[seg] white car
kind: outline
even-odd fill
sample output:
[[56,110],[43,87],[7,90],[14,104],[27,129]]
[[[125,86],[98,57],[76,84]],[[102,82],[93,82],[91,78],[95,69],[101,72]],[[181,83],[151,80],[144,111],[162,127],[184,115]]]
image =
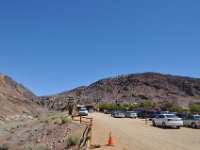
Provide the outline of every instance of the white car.
[[153,118],[152,122],[153,126],[162,126],[162,128],[171,127],[176,127],[178,130],[182,125],[183,127],[183,123],[182,119],[173,114],[160,114],[158,115],[154,118]]
[[78,111],[79,116],[87,116],[88,115],[88,111],[85,107],[81,107],[83,108],[80,108],[79,113]]

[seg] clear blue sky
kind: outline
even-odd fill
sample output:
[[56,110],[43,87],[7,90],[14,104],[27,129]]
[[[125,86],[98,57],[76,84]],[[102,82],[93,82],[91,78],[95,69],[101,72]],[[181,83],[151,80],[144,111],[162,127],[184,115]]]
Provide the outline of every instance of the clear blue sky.
[[130,73],[145,72],[149,71],[200,78],[200,0],[194,0],[190,1],[180,0],[171,1],[165,0],[77,0],[66,1],[68,0],[34,0],[30,1],[24,0],[8,0],[6,1],[0,1],[0,71],[12,77],[13,79],[27,87],[37,95],[45,95],[57,93],[83,85],[87,85],[102,78],[110,77]]

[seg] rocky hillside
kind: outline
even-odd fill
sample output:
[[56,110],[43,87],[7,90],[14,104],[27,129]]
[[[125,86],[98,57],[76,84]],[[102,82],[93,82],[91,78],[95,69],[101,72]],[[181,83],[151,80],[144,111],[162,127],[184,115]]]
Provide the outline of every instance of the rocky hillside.
[[90,86],[81,87],[55,95],[50,96],[46,96],[40,97],[46,106],[47,105],[52,108],[57,109],[62,109],[67,106],[69,97],[73,97],[76,102],[84,104],[96,104],[100,101],[107,101],[114,102],[118,101],[129,102],[138,102],[148,100],[150,99],[161,102],[165,102],[166,101],[171,103],[176,102],[186,107],[190,102],[200,102],[200,79],[188,77],[175,76],[169,75],[165,75],[157,73],[143,73],[141,74],[133,74],[118,76],[116,77],[103,79],[91,84]]
[[26,113],[33,114],[37,113],[37,112],[40,107],[31,100],[35,99],[36,100],[37,98],[32,92],[20,84],[16,82],[9,77],[1,73],[0,74],[0,115],[4,115],[19,114]]

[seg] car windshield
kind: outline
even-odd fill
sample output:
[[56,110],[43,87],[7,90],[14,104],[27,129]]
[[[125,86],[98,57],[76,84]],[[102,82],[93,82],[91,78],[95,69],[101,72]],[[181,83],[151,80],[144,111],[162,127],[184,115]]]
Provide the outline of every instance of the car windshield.
[[193,117],[197,118],[195,119],[200,119],[200,115],[197,115]]
[[126,113],[132,114],[133,113],[137,113],[133,111],[130,111]]
[[177,118],[177,116],[175,115],[166,115],[167,118]]
[[156,111],[149,111],[149,114],[156,114]]
[[86,111],[86,108],[81,108],[80,111]]

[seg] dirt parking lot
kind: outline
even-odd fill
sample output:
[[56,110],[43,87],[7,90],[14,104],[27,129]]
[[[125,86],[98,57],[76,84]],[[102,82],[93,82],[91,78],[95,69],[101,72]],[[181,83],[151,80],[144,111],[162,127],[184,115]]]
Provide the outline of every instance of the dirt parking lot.
[[[118,118],[114,118],[107,114],[99,113],[93,113],[89,115],[94,118],[92,145],[93,144],[101,144],[101,150],[123,150],[124,147],[127,150],[183,150],[200,150],[200,129],[195,129],[184,127],[180,129],[164,129],[157,127],[153,127],[150,120],[146,126],[145,120],[141,119]],[[112,135],[114,143],[114,146],[106,146],[108,140],[109,132],[112,131]]]

